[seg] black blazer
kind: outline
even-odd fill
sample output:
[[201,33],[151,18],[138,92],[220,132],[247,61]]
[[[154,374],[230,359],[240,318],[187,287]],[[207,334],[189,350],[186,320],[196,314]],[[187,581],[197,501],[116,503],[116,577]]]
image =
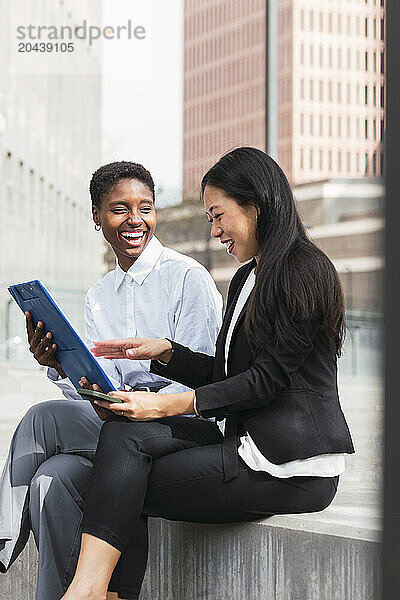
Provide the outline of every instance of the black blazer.
[[157,361],[152,361],[152,371],[195,389],[198,411],[205,417],[214,417],[218,420],[234,415],[238,423],[248,432],[262,454],[273,463],[280,464],[297,459],[303,459],[326,453],[353,453],[354,449],[348,427],[340,406],[337,385],[337,365],[335,344],[322,333],[320,318],[303,323],[309,343],[302,351],[291,352],[276,348],[273,344],[255,357],[247,341],[244,325],[247,302],[240,314],[233,331],[229,351],[226,377],[224,349],[228,329],[239,294],[251,270],[256,265],[255,260],[238,269],[230,284],[226,312],[216,344],[215,357],[195,352],[172,341],[174,351],[167,367],[161,367]]

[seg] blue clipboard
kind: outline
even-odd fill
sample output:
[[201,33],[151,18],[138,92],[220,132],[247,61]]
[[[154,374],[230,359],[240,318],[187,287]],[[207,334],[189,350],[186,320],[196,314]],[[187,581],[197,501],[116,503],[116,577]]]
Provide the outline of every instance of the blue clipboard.
[[79,381],[84,375],[92,384],[97,384],[105,394],[116,389],[106,374],[59,308],[54,300],[44,286],[38,279],[29,282],[13,285],[8,288],[10,293],[23,312],[30,311],[34,325],[39,321],[43,322],[46,331],[51,331],[53,335],[53,342],[57,344],[56,358],[76,389],[80,388]]

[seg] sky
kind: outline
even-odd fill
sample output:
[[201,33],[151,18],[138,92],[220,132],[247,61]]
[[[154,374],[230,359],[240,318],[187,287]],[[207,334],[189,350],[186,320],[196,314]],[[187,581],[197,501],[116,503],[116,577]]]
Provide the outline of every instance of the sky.
[[115,160],[129,160],[143,164],[152,174],[158,189],[157,204],[162,205],[179,202],[181,198],[182,178],[183,40],[183,0],[166,1],[162,0],[115,0],[111,3],[103,0],[103,25],[125,25],[130,18],[133,27],[142,26],[147,30],[143,40],[103,40],[102,45],[103,84],[102,88],[103,118],[103,163]]

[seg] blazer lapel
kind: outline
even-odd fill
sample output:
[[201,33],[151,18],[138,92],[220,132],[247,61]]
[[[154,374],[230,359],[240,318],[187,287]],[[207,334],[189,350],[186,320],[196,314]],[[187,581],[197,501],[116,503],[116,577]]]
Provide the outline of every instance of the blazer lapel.
[[[225,344],[228,330],[238,298],[250,272],[255,266],[255,260],[252,260],[248,265],[248,269],[246,269],[236,292],[235,296],[227,310],[224,316],[223,323],[216,344],[216,359],[218,371],[222,368],[225,373],[224,363],[225,351]],[[248,299],[241,311],[234,328],[232,335],[232,339],[237,328],[245,316]]]

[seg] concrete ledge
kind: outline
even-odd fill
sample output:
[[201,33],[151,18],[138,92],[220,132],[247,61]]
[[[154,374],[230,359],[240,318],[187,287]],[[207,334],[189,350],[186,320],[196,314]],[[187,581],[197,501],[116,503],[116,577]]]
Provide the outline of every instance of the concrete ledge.
[[[157,519],[150,519],[150,557],[140,600],[380,600],[381,596],[379,519],[372,527],[368,516],[338,519],[337,513],[328,509],[321,514],[277,516],[259,522],[229,525],[203,525],[168,521]],[[0,576],[0,600],[34,600],[37,556],[32,537],[29,546],[8,574]]]
[[380,600],[380,545],[374,532],[363,531],[360,535],[346,538],[337,526],[325,524],[321,529],[330,528],[332,532],[318,531],[317,521],[313,520],[310,527],[298,517],[274,517],[268,520],[250,524],[224,525],[201,525],[153,520],[150,530],[151,546],[150,558],[142,595],[143,600],[348,600]]
[[0,574],[0,600],[34,600],[35,596],[37,564],[37,553],[32,534],[29,541],[23,552],[15,562],[9,571],[5,574]]

